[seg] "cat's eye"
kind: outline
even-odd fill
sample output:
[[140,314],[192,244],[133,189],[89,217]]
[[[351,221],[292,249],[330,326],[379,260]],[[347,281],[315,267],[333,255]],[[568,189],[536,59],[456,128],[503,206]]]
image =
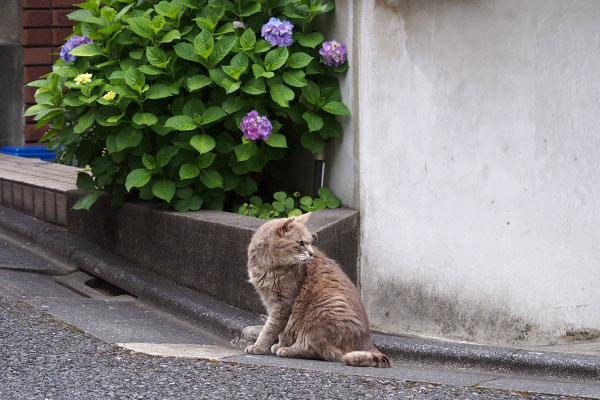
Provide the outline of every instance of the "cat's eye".
[[304,241],[300,240],[302,241],[298,241],[298,245],[300,246],[304,246],[305,245]]

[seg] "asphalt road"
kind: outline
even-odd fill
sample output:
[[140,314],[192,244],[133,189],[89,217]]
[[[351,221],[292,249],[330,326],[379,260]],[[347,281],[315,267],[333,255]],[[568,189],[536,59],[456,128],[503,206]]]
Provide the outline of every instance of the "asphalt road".
[[189,358],[160,357],[131,352],[103,342],[56,318],[25,303],[0,299],[0,369],[2,373],[0,381],[0,399],[178,399],[199,398],[222,399],[357,399],[366,398],[471,399],[490,399],[517,398],[540,399],[567,398],[541,395],[522,395],[504,391],[445,385],[437,385],[393,379],[384,379],[290,368],[276,367]]
[[[386,398],[449,399],[552,399],[569,397],[548,395],[541,393],[563,393],[592,396],[598,387],[587,383],[551,381],[532,377],[509,377],[482,371],[447,370],[398,362],[393,369],[353,368],[339,364],[308,360],[283,359],[272,356],[255,356],[243,354],[241,344],[233,344],[198,326],[188,324],[158,310],[152,309],[135,298],[80,271],[72,272],[65,270],[39,254],[27,253],[27,245],[0,236],[0,399],[353,399]],[[43,274],[26,272],[30,265]]]

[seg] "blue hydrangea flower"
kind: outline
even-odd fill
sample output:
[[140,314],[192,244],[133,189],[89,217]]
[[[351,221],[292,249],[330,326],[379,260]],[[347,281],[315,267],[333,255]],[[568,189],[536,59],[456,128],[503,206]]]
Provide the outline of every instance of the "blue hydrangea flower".
[[292,34],[293,24],[286,20],[282,21],[277,18],[271,17],[268,23],[264,24],[261,29],[261,36],[265,38],[267,41],[273,45],[282,46],[289,46],[293,43]]
[[68,64],[70,62],[75,60],[76,56],[70,54],[70,51],[79,46],[85,44],[94,43],[88,36],[83,36],[73,35],[62,47],[60,53],[60,58]]

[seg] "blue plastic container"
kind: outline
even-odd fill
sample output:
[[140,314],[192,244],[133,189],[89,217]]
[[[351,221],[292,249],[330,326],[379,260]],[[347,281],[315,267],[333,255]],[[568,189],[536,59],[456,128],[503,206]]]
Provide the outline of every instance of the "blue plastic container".
[[25,146],[21,147],[13,146],[3,146],[0,151],[0,154],[4,154],[22,157],[31,158],[39,158],[45,161],[53,161],[56,157],[55,152],[50,150],[44,146]]

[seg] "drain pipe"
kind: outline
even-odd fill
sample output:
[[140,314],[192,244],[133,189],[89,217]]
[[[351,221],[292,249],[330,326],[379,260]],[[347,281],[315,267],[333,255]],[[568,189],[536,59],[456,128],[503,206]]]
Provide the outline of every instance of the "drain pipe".
[[313,198],[318,198],[318,190],[322,187],[324,183],[325,163],[325,152],[324,147],[313,154],[315,162],[314,179]]

